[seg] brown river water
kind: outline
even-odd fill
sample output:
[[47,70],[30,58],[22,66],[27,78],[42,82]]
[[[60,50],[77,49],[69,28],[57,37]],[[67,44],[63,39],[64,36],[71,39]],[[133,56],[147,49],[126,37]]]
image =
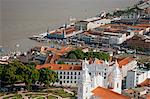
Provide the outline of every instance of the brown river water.
[[69,22],[69,18],[72,17],[78,19],[78,20],[96,15],[103,11],[111,11],[116,9],[117,8],[124,8],[134,4],[138,0],[0,0],[0,46],[2,45],[7,52],[14,51],[16,50],[16,46],[14,45],[18,44],[20,45],[17,49],[23,51],[25,51],[34,46],[39,45],[45,45],[34,41],[29,40],[28,37],[34,34],[38,34],[46,31],[49,26],[50,29],[54,29],[68,22]]

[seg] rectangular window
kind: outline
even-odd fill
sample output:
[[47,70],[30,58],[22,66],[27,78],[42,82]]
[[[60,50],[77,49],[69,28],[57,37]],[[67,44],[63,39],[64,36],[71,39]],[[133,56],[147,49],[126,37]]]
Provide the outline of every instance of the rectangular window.
[[67,76],[67,79],[69,79],[69,76]]
[[77,74],[80,75],[80,72]]
[[117,82],[117,87],[118,89],[119,85]]
[[73,75],[72,71],[71,74],[72,75]]
[[76,72],[73,74],[76,75]]
[[76,76],[73,78],[76,79]]
[[60,84],[62,84],[62,81],[60,81]]

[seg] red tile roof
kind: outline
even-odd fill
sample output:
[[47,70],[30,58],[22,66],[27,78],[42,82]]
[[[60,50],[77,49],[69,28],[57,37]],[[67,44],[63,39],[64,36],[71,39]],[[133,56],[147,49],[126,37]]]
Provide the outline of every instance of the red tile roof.
[[150,79],[146,79],[145,81],[139,84],[139,86],[150,86]]
[[71,28],[68,28],[65,30],[67,35],[68,34],[75,32],[73,31],[76,31],[74,27],[69,27]]
[[60,29],[55,30],[50,32],[50,34],[62,34],[65,30],[66,34],[74,33],[72,32],[76,31],[75,28],[76,27],[71,26],[73,27],[71,27]]
[[146,95],[146,99],[150,99],[150,95]]
[[121,94],[119,94],[108,89],[100,87],[98,87],[91,92],[95,93],[92,95],[100,97],[100,99],[130,99],[130,98]]
[[140,25],[136,25],[140,27],[144,27],[148,28],[149,27],[150,29],[150,24],[138,24]]
[[37,69],[48,68],[52,70],[82,70],[82,66],[78,65],[74,65],[60,64],[52,64],[48,63],[48,64],[41,65],[37,65],[36,68]]
[[118,63],[120,68],[122,68],[122,66],[124,66],[128,64],[129,63],[134,60],[134,58],[128,57],[126,58],[125,58],[119,61]]
[[96,59],[95,62],[95,64],[103,64],[104,61],[102,60]]

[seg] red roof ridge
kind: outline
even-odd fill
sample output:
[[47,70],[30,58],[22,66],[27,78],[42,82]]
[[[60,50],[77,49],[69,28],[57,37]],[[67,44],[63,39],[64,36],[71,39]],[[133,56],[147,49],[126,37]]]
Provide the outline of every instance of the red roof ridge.
[[123,59],[118,62],[120,68],[122,68],[122,66],[124,66],[128,64],[129,63],[135,59],[131,57],[127,57]]
[[140,86],[149,86],[150,84],[150,78],[147,78],[146,80],[139,84],[137,85]]
[[46,63],[48,64],[38,65],[37,64],[36,69],[48,68],[52,70],[82,70],[82,66],[80,65],[76,65],[62,64],[56,64]]
[[97,96],[103,99],[112,99],[113,96],[113,99],[131,99],[128,97],[123,95],[110,90],[99,86],[99,87],[96,88],[91,92],[95,93],[92,95]]

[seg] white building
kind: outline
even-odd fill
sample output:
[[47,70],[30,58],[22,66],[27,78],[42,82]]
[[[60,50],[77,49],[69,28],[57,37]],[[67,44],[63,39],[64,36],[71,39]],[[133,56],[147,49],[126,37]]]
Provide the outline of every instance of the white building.
[[94,96],[92,92],[92,91],[98,87],[102,87],[108,89],[112,91],[120,94],[121,93],[122,81],[122,77],[121,72],[118,66],[114,65],[115,66],[108,66],[110,65],[106,62],[104,62],[97,60],[95,60],[94,63],[90,64],[85,60],[85,63],[84,61],[83,66],[81,78],[79,81],[78,94],[78,99],[96,99],[98,98]]
[[121,44],[127,40],[133,37],[134,36],[134,32],[133,31],[129,31],[128,29],[128,31],[118,30],[109,29],[107,30],[102,31],[100,30],[101,31],[97,30],[87,31],[81,34],[77,35],[77,37],[79,40],[83,40],[85,43],[96,43],[109,44],[114,45]]
[[143,82],[147,79],[150,78],[150,70],[145,69],[141,68],[142,69],[137,68],[136,69],[129,71],[128,71],[127,75],[126,84],[126,88],[131,88],[135,87]]
[[130,70],[131,70],[136,67],[136,61],[132,58],[124,58],[126,59],[122,59],[114,61],[109,61],[109,62],[96,59],[94,60],[88,60],[82,61],[82,65],[75,65],[77,64],[73,62],[73,65],[71,62],[71,64],[66,61],[69,64],[48,64],[40,65],[36,66],[37,69],[46,68],[48,68],[55,71],[58,74],[59,82],[58,82],[53,85],[59,86],[63,86],[78,87],[78,99],[87,99],[84,97],[88,97],[86,98],[89,99],[91,98],[93,93],[92,91],[97,88],[100,89],[97,87],[102,87],[102,89],[105,88],[105,90],[109,90],[112,94],[112,91],[116,93],[120,94],[122,89],[122,82],[123,78],[127,75],[127,71]]
[[87,30],[93,29],[103,25],[111,23],[111,19],[98,19],[98,18],[94,20],[94,17],[92,21],[92,17],[91,19],[84,20],[89,22],[87,25]]
[[46,64],[42,65],[38,65],[37,64],[36,69],[48,68],[55,71],[58,75],[58,77],[59,81],[53,85],[60,86],[64,86],[77,87],[79,79],[80,79],[80,77],[82,70],[82,66],[80,65],[76,65],[62,64]]
[[137,67],[137,63],[136,59],[129,57],[127,57],[123,59],[118,59],[118,64],[121,69],[122,75],[124,77],[128,76],[127,75],[127,72],[131,70],[133,70]]
[[77,21],[75,24],[76,29],[79,30],[80,30],[80,29],[82,26],[83,30],[85,30],[85,31],[93,29],[103,25],[111,23],[111,19],[109,19],[98,17],[91,17],[93,18],[84,19],[86,20]]

